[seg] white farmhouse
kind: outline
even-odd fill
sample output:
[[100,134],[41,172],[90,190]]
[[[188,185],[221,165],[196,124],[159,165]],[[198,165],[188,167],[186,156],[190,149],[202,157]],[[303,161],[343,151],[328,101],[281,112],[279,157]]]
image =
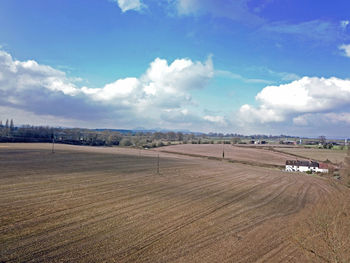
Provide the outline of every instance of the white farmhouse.
[[325,164],[312,161],[307,161],[291,160],[287,160],[285,170],[291,172],[315,172],[328,173],[329,171],[328,166]]

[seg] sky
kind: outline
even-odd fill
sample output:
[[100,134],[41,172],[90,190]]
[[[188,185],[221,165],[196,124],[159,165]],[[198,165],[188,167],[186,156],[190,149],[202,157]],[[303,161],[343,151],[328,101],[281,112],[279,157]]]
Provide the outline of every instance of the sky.
[[128,129],[169,129],[229,133],[278,135],[283,134],[306,136],[350,137],[350,2],[346,0],[324,1],[297,0],[85,0],[0,0],[0,120],[13,119],[16,125],[26,124],[71,127]]

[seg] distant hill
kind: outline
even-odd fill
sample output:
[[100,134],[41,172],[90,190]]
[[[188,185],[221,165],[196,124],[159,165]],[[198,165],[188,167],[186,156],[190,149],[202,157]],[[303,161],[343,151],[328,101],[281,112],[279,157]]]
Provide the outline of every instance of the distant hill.
[[163,129],[159,128],[153,129],[145,129],[141,128],[129,129],[105,129],[101,128],[99,129],[94,129],[92,130],[99,131],[112,131],[119,132],[123,134],[134,133],[140,133],[138,132],[146,133],[163,132],[161,133],[174,132],[180,132],[184,134],[190,134],[199,135],[204,134],[206,133],[198,132],[193,132],[189,130],[173,129],[175,130],[167,129]]

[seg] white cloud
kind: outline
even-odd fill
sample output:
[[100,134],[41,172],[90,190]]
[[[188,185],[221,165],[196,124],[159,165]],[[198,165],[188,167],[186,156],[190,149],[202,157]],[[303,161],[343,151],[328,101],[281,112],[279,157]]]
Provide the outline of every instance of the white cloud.
[[140,11],[144,6],[144,4],[139,0],[115,0],[113,1],[117,1],[118,5],[122,11],[123,13],[130,10]]
[[64,72],[54,69],[50,66],[40,65],[36,62],[32,60],[30,60],[23,62],[12,59],[11,55],[5,52],[0,50],[0,68],[2,73],[0,79],[1,83],[0,90],[7,90],[14,89],[19,91],[24,90],[32,89],[36,87],[43,87],[52,91],[62,92],[67,95],[76,95],[79,91],[75,85],[69,81]]
[[[249,105],[244,105],[240,108],[239,113],[240,119],[245,122],[256,122],[260,123],[277,122],[282,122],[287,120],[290,116],[301,115],[309,113],[319,113],[335,111],[347,107],[350,103],[350,80],[345,80],[333,77],[331,78],[303,77],[302,79],[291,82],[291,83],[278,86],[268,86],[256,95],[256,101],[260,104],[256,107]],[[292,120],[297,124],[307,123],[304,117],[297,116]]]
[[293,122],[295,125],[302,126],[320,126],[325,125],[329,126],[330,124],[335,125],[349,125],[350,123],[350,113],[348,112],[328,112],[326,113],[309,113],[298,116],[294,118],[293,117]]
[[136,78],[126,78],[124,79],[120,79],[112,83],[110,83],[106,85],[102,88],[92,88],[82,87],[81,91],[87,95],[92,97],[94,99],[100,101],[113,101],[118,99],[129,98],[136,90],[139,87],[140,83],[138,79]]
[[339,49],[344,51],[344,56],[350,57],[350,44],[346,45],[344,44],[340,46],[339,45]]
[[213,66],[212,61],[210,56],[204,64],[200,62],[193,62],[188,59],[178,59],[169,65],[166,60],[157,58],[151,64],[145,75],[141,79],[146,88],[150,86],[152,90],[156,89],[157,90],[163,89],[170,93],[174,93],[178,90],[182,90],[182,91],[201,88],[206,84],[209,79],[213,77]]
[[284,120],[284,119],[283,115],[279,114],[278,112],[263,105],[258,108],[256,108],[250,105],[246,104],[242,106],[241,106],[239,110],[239,114],[240,120],[244,122],[245,123],[255,123],[280,122]]
[[13,59],[11,55],[0,50],[0,105],[15,108],[19,110],[28,112],[28,116],[35,114],[39,116],[54,116],[64,119],[91,120],[99,121],[94,125],[102,125],[99,123],[117,123],[118,127],[122,125],[126,127],[144,125],[148,124],[154,127],[166,119],[177,118],[183,122],[202,121],[201,116],[196,116],[186,107],[193,104],[190,93],[191,90],[204,88],[213,76],[214,72],[212,61],[210,57],[204,62],[196,62],[189,59],[177,59],[170,63],[164,59],[156,58],[142,76],[137,78],[131,77],[119,79],[100,88],[91,88],[84,86],[79,87],[74,78],[68,78],[65,73],[45,65],[41,65],[34,60],[20,61]]
[[112,83],[106,85],[102,88],[92,88],[83,87],[80,91],[94,100],[112,104],[117,103],[134,107],[134,109],[142,111],[148,108],[180,108],[182,105],[190,102],[191,98],[189,91],[195,89],[200,89],[206,86],[207,82],[213,77],[213,66],[210,56],[205,63],[198,62],[194,62],[189,59],[178,59],[174,61],[169,65],[165,59],[156,58],[150,65],[147,71],[139,78],[132,78],[120,79]]
[[224,117],[222,116],[213,116],[207,115],[202,118],[205,120],[222,126],[226,126],[227,124],[227,123]]

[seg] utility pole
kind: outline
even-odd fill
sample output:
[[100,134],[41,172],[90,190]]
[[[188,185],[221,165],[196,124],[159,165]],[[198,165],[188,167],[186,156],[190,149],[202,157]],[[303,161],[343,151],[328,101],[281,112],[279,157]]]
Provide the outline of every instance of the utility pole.
[[157,174],[159,174],[159,155],[158,153],[157,160]]
[[225,145],[223,140],[223,147],[222,158],[224,159],[225,154],[224,151],[224,145]]
[[55,153],[54,144],[55,143],[54,138],[54,133],[52,136],[52,154]]

